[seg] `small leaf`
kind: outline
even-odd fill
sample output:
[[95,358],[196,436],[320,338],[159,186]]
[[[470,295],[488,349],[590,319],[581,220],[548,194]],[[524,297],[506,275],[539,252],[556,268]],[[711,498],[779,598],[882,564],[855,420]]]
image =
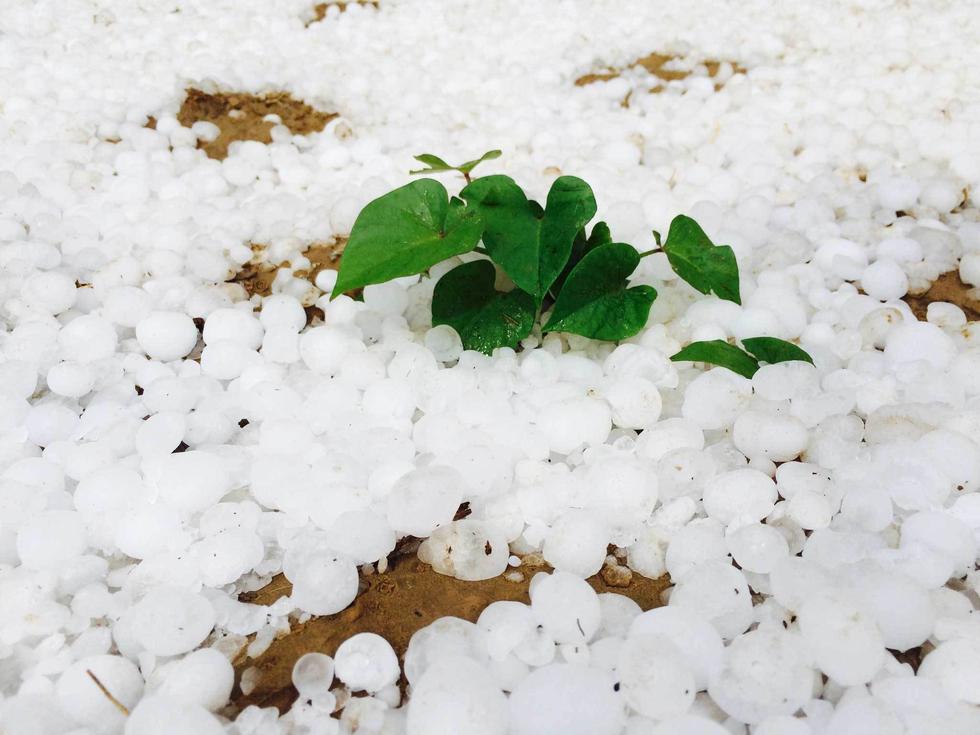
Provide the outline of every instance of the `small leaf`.
[[757,337],[743,339],[742,342],[747,351],[760,361],[772,364],[789,361],[802,361],[813,364],[813,360],[807,352],[795,344],[774,337]]
[[458,332],[465,348],[490,354],[495,348],[505,346],[513,348],[531,332],[536,314],[536,305],[533,297],[518,288],[508,292],[495,291],[496,270],[489,260],[476,260],[456,267],[444,275],[436,284],[432,300],[432,325],[448,324]]
[[394,278],[420,273],[440,261],[472,250],[480,239],[482,228],[479,214],[455,197],[451,202],[443,185],[433,179],[421,179],[399,188],[369,203],[358,215],[345,248],[337,281],[331,297],[362,286],[385,282]]
[[759,364],[757,360],[741,349],[721,340],[693,342],[674,355],[670,359],[678,362],[683,361],[704,362],[727,368],[747,378],[751,378],[759,368]]
[[554,297],[560,292],[568,276],[574,268],[588,252],[600,245],[612,243],[611,235],[608,225],[604,222],[598,222],[593,227],[592,232],[587,238],[584,227],[577,233],[573,243],[570,257],[565,266],[550,288],[550,292]]
[[515,182],[507,176],[493,175],[475,179],[460,194],[484,219],[483,241],[491,257],[503,269],[519,288],[534,296],[539,304],[570,258],[574,236],[595,215],[596,203],[591,188],[581,179],[565,176],[556,179],[549,192],[543,216]]
[[480,158],[468,161],[456,167],[460,172],[467,173],[471,172],[476,166],[485,161],[492,160],[499,158],[502,154],[502,150],[492,150],[483,154]]
[[569,275],[556,301],[550,318],[542,331],[564,331],[595,339],[614,341],[631,337],[645,326],[651,306],[657,295],[652,286],[642,285],[627,289],[627,279],[639,263],[639,254],[631,245],[620,243],[610,243],[597,246],[585,254]]
[[409,172],[412,175],[431,172],[438,172],[454,170],[456,169],[442,159],[432,154],[421,154],[414,157],[416,160],[429,166],[429,168],[413,170]]
[[697,223],[689,217],[679,214],[671,223],[666,242],[663,247],[672,268],[681,278],[703,294],[714,293],[720,298],[740,304],[738,265],[733,250],[727,245],[715,246]]

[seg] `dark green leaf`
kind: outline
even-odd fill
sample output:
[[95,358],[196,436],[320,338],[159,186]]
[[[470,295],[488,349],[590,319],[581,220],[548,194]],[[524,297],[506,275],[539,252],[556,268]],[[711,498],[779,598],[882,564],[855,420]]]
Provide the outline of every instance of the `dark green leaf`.
[[693,342],[671,357],[671,361],[683,361],[704,362],[727,368],[747,378],[751,378],[759,368],[757,360],[744,351],[722,340]]
[[813,364],[811,356],[804,350],[795,344],[774,337],[757,337],[743,339],[742,342],[747,351],[760,361],[772,364],[787,361],[804,361]]
[[595,215],[596,203],[591,189],[582,179],[566,176],[557,178],[549,192],[543,217],[538,216],[536,209],[513,180],[504,175],[493,175],[475,179],[459,194],[482,215],[484,223],[483,241],[492,259],[501,266],[518,287],[531,294],[540,302],[569,259],[575,234]]
[[455,197],[450,203],[445,187],[433,179],[421,179],[399,188],[369,203],[358,215],[343,254],[337,282],[331,297],[362,286],[385,282],[394,278],[416,274],[447,258],[470,251],[478,242],[483,228],[478,214]]
[[444,275],[435,286],[432,302],[432,321],[434,325],[447,324],[458,332],[465,348],[490,354],[495,348],[505,346],[514,348],[531,332],[536,314],[536,305],[532,296],[517,288],[509,292],[497,292],[494,287],[496,272],[492,262],[485,260],[476,260],[456,267]]
[[584,228],[577,233],[573,243],[570,257],[565,266],[550,288],[550,292],[554,297],[560,292],[568,276],[574,268],[589,251],[600,245],[611,243],[611,235],[608,225],[604,222],[599,222],[593,227],[591,235],[587,236]]
[[502,150],[492,150],[483,154],[480,158],[468,161],[455,168],[464,173],[470,173],[476,166],[485,161],[492,160],[499,158],[502,154]]
[[738,265],[733,251],[729,246],[713,244],[698,224],[689,217],[679,214],[671,223],[666,242],[663,247],[672,268],[681,278],[703,294],[714,293],[720,298],[740,304]]
[[643,285],[627,288],[627,279],[639,263],[639,254],[631,245],[620,243],[610,243],[597,246],[585,254],[569,275],[557,299],[549,321],[544,327],[544,331],[564,331],[595,339],[615,341],[627,338],[639,332],[646,323],[656,292],[651,286]]

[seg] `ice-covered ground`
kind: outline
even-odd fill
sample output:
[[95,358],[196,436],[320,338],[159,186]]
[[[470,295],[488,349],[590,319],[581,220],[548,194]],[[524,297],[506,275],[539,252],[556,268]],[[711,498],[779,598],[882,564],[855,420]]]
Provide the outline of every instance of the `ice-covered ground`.
[[[980,577],[975,570],[980,508],[980,333],[959,307],[935,303],[922,323],[899,298],[958,266],[966,283],[980,286],[980,72],[973,57],[980,19],[976,2],[739,3],[386,1],[315,21],[309,0],[5,0],[0,16],[0,729],[8,735],[349,733],[489,735],[806,735],[980,732]],[[647,329],[623,346],[534,334],[519,353],[461,354],[441,329],[427,337],[432,280],[405,279],[327,304],[313,285],[282,268],[267,299],[226,283],[254,253],[304,272],[307,246],[346,235],[361,205],[405,181],[417,152],[464,160],[496,147],[505,154],[482,170],[507,173],[538,196],[560,172],[586,178],[616,236],[645,250],[676,213],[688,213],[739,256],[744,306],[695,295],[657,256],[644,260],[637,278],[660,290]],[[399,701],[397,661],[378,639],[355,638],[335,659],[305,658],[294,677],[303,697],[286,718],[252,707],[232,722],[218,715],[232,689],[230,658],[256,633],[255,654],[296,615],[336,613],[356,596],[359,566],[379,561],[403,534],[427,537],[422,556],[460,577],[502,574],[513,554],[539,552],[559,572],[534,580],[531,605],[495,603],[474,624],[443,620],[415,636],[404,663],[409,702]],[[222,163],[195,147],[213,128],[182,128],[174,118],[188,88],[256,93],[283,91],[339,118],[307,138],[276,127],[272,144],[236,143]],[[763,367],[753,379],[667,359],[688,341],[765,334],[799,342],[816,361]],[[645,614],[623,596],[596,596],[581,579],[602,567],[609,543],[625,550],[624,563],[645,576],[672,575],[668,606]],[[628,64],[652,52],[673,56],[694,73],[651,94],[656,79]],[[293,583],[293,594],[266,608],[237,600],[281,570]],[[351,700],[340,720],[328,717],[346,687],[373,694]],[[618,78],[577,87],[576,78],[614,66]],[[309,326],[303,307],[317,302],[325,315]],[[700,63],[724,60],[714,79]],[[473,514],[451,522],[463,501]]]

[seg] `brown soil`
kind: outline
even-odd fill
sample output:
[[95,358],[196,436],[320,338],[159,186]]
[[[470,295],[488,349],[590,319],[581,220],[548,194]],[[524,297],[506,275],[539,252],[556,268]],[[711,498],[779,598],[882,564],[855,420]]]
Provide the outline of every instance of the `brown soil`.
[[366,5],[377,8],[379,4],[377,0],[334,0],[334,2],[326,3],[319,3],[314,6],[314,19],[307,25],[321,21],[325,18],[327,11],[331,5],[337,6],[340,12],[344,12],[349,4],[355,4]]
[[[295,625],[289,634],[278,639],[260,656],[251,660],[241,654],[235,662],[236,684],[229,712],[236,712],[249,705],[274,706],[285,712],[298,695],[291,683],[291,671],[296,660],[305,653],[318,650],[332,656],[341,642],[359,632],[373,632],[386,637],[402,660],[412,634],[443,616],[456,616],[473,622],[488,604],[502,599],[529,602],[528,587],[533,573],[548,569],[542,565],[521,567],[520,581],[512,581],[505,576],[478,582],[467,582],[439,574],[413,556],[398,556],[386,573],[362,576],[362,591],[352,605],[341,613],[312,619],[305,624]],[[670,585],[667,577],[651,580],[634,573],[628,581],[619,574],[589,577],[589,582],[597,592],[614,592],[630,596],[645,610],[661,605],[661,593]],[[280,575],[260,591],[242,596],[245,601],[268,605],[291,590],[290,582]],[[255,666],[261,674],[255,689],[245,697],[238,686],[242,671]]]
[[[583,86],[597,82],[610,80],[619,76],[625,68],[638,66],[642,67],[651,74],[664,82],[683,79],[691,75],[690,71],[666,68],[670,63],[679,59],[679,57],[654,52],[636,60],[624,68],[611,68],[581,76],[574,82],[578,86]],[[706,68],[710,77],[716,77],[723,62],[716,60],[706,60],[702,62]],[[745,73],[746,69],[735,62],[729,61],[733,68],[734,74]],[[662,91],[663,83],[649,90],[654,93]],[[716,89],[720,89],[721,84],[716,84]]]
[[[256,256],[228,281],[241,284],[250,297],[254,295],[267,296],[271,294],[271,286],[280,267],[290,264],[286,262],[275,264],[263,260],[262,255],[265,245],[254,243],[251,247]],[[312,284],[319,272],[325,269],[337,270],[339,266],[339,259],[347,242],[347,238],[340,238],[330,242],[313,242],[303,254],[311,263],[311,269],[294,271],[294,275],[299,278],[307,278]]]
[[270,144],[273,124],[262,118],[273,113],[295,134],[304,135],[321,131],[329,121],[337,117],[337,113],[321,112],[284,92],[271,93],[260,96],[243,93],[221,93],[211,94],[192,88],[187,90],[187,95],[177,115],[179,122],[187,128],[199,121],[211,122],[218,126],[220,134],[214,141],[199,145],[209,157],[219,160],[226,158],[229,146],[233,141],[252,140]]
[[916,295],[907,295],[904,299],[918,319],[925,320],[928,305],[933,302],[948,302],[959,306],[965,313],[968,320],[973,321],[980,320],[980,300],[972,294],[974,290],[960,280],[958,272],[954,270],[943,274],[923,293]]

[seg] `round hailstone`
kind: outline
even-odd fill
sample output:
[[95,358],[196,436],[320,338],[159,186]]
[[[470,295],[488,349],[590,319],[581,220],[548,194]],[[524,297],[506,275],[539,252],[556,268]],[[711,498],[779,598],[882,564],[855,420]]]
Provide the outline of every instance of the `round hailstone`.
[[861,284],[864,291],[871,297],[880,301],[889,301],[898,299],[905,295],[909,287],[909,282],[906,273],[895,261],[888,259],[880,259],[865,268],[861,276]]
[[659,422],[642,433],[637,440],[636,451],[639,456],[657,462],[669,453],[681,449],[692,449],[700,452],[704,446],[704,435],[702,430],[692,421],[682,418],[670,418]]
[[324,551],[308,555],[292,567],[287,576],[292,584],[291,600],[298,609],[316,615],[330,615],[341,611],[351,604],[357,595],[358,585],[358,574],[356,565],[349,559],[340,554]]
[[456,470],[443,466],[429,466],[414,470],[400,478],[393,487],[387,498],[386,509],[388,523],[399,534],[425,538],[440,526],[451,522],[462,501],[463,478]]
[[424,344],[440,362],[453,362],[458,360],[464,349],[459,334],[450,325],[436,325],[427,331],[424,338]]
[[249,350],[257,350],[261,345],[264,330],[259,320],[250,312],[235,308],[223,308],[212,311],[206,318],[203,330],[203,338],[206,344],[227,340],[239,343]]
[[372,694],[397,681],[400,673],[398,659],[391,645],[381,636],[371,633],[359,633],[344,641],[338,648],[335,655],[336,676],[353,691],[366,691]]
[[586,666],[567,664],[551,664],[535,670],[521,681],[510,696],[510,735],[619,735],[624,723],[624,702],[610,673]]
[[738,449],[749,458],[764,458],[777,462],[784,462],[796,459],[805,450],[809,440],[806,428],[800,420],[792,416],[773,414],[751,410],[743,413],[735,420],[733,430],[733,442]]
[[709,695],[726,713],[739,721],[754,724],[769,716],[794,714],[811,697],[813,682],[813,672],[802,642],[797,636],[776,628],[754,630],[736,637],[725,651],[723,667],[712,679],[708,689]]
[[545,538],[542,550],[543,557],[554,569],[571,573],[584,578],[599,572],[604,563],[610,538],[609,532],[601,516],[592,511],[581,509],[571,509],[562,514],[550,528]]
[[911,579],[894,570],[886,569],[870,563],[859,563],[850,570],[852,574],[848,581],[850,587],[861,602],[863,608],[871,613],[881,633],[885,647],[896,651],[905,651],[920,645],[928,639],[935,627],[937,616],[929,591]]
[[695,690],[700,691],[707,689],[710,680],[721,669],[725,650],[722,639],[715,627],[700,616],[675,607],[665,606],[644,612],[635,618],[629,628],[627,641],[636,636],[656,635],[665,637],[669,640],[683,642],[680,652],[692,672]]
[[581,578],[568,573],[557,571],[549,575],[542,573],[535,575],[530,587],[531,608],[535,618],[549,636],[558,643],[578,643],[590,641],[598,629],[601,618],[599,601],[593,588]]
[[905,323],[893,329],[887,336],[884,353],[888,364],[894,367],[905,363],[923,361],[936,370],[945,370],[956,356],[957,350],[954,340],[937,326],[924,322],[915,321]]
[[[425,672],[437,661],[447,657],[464,657],[482,664],[487,661],[486,646],[482,639],[482,631],[477,625],[456,617],[443,617],[413,633],[404,657],[404,671],[407,681],[414,687]],[[553,652],[555,643],[549,641]]]
[[601,621],[597,636],[612,636],[620,638],[625,637],[634,620],[640,615],[642,611],[639,605],[633,600],[625,595],[613,593],[600,593],[598,597],[600,605]]
[[665,560],[665,568],[675,583],[694,567],[706,561],[727,561],[727,548],[724,537],[724,527],[716,520],[708,518],[694,520],[676,531],[670,540]]
[[165,677],[155,693],[166,696],[187,705],[196,705],[214,713],[228,702],[234,683],[234,671],[232,665],[224,655],[214,648],[204,648],[192,652],[183,658],[167,666],[163,672]]
[[922,436],[917,444],[936,465],[942,468],[942,472],[950,479],[958,493],[966,492],[980,488],[980,446],[961,432],[944,429],[936,429]]
[[79,660],[69,666],[60,676],[54,690],[56,703],[78,723],[90,727],[94,733],[116,733],[121,732],[126,719],[122,712],[106,697],[88,673],[92,672],[106,689],[124,706],[130,709],[136,706],[143,692],[143,679],[136,665],[127,659],[117,655],[94,655]]
[[26,280],[21,290],[22,295],[26,301],[52,315],[58,315],[72,307],[76,303],[77,289],[74,279],[66,274],[52,271],[46,272],[42,271],[34,274]]
[[523,642],[529,640],[534,632],[537,623],[529,606],[515,601],[495,601],[486,607],[479,615],[477,626],[484,632],[487,651],[492,660],[502,661]]
[[952,563],[955,575],[964,575],[973,569],[977,553],[977,541],[970,527],[951,514],[939,511],[921,511],[907,518],[902,525],[900,547],[903,549],[917,545],[933,550]]
[[192,450],[144,461],[145,478],[158,489],[160,500],[180,511],[187,513],[200,512],[217,503],[231,488],[232,478],[226,463],[220,456],[204,451]]
[[340,514],[328,530],[331,545],[338,551],[347,555],[358,564],[371,563],[385,557],[396,547],[396,535],[382,516],[372,510],[354,510]]
[[337,372],[345,358],[355,349],[353,340],[349,337],[347,333],[336,327],[328,326],[319,326],[308,330],[303,333],[300,339],[299,349],[301,358],[307,367],[315,373],[326,374],[331,374]]
[[611,407],[613,424],[618,427],[628,429],[644,429],[655,424],[661,415],[662,407],[662,398],[656,385],[645,378],[637,376],[627,376],[623,377],[608,378],[602,394]]
[[886,654],[882,636],[874,621],[869,615],[846,600],[824,594],[807,598],[797,611],[800,630],[816,665],[822,672],[842,686],[855,686],[870,681],[885,663]]
[[180,359],[190,353],[196,346],[199,332],[192,319],[183,312],[157,311],[150,314],[136,325],[136,335],[139,345],[150,358],[164,362]]
[[114,541],[121,552],[135,559],[144,559],[165,552],[173,543],[181,541],[181,519],[178,511],[163,504],[140,501],[124,514],[116,527]]
[[727,534],[726,539],[727,549],[737,563],[746,571],[761,574],[768,574],[780,560],[788,555],[789,547],[785,536],[772,526],[760,523],[749,523]]
[[622,696],[634,711],[653,719],[661,719],[684,714],[694,701],[696,692],[694,676],[685,656],[676,645],[663,635],[643,633],[629,636],[622,648],[616,671],[621,684]]
[[119,286],[108,290],[104,299],[102,309],[102,315],[110,321],[123,327],[134,328],[151,313],[153,300],[151,296],[143,289],[133,286]]
[[435,571],[461,580],[472,581],[491,579],[500,575],[506,570],[509,557],[509,549],[506,538],[497,526],[474,520],[463,519],[438,528],[421,544],[418,550],[419,559],[431,565]]
[[609,406],[605,401],[586,397],[577,397],[551,403],[542,409],[536,419],[537,426],[547,438],[551,450],[560,454],[568,454],[583,446],[594,446],[604,444],[612,427],[612,418]]
[[317,652],[311,652],[303,655],[296,661],[292,670],[291,679],[301,698],[310,699],[316,699],[329,690],[333,682],[335,669],[334,660],[328,655]]
[[187,433],[187,422],[185,414],[174,411],[164,411],[149,417],[141,423],[136,432],[136,450],[142,457],[165,456],[171,454],[179,445]]
[[406,735],[504,735],[508,732],[507,721],[507,700],[487,670],[470,658],[449,655],[434,662],[413,686],[412,695],[407,704]]
[[118,341],[115,327],[108,321],[95,315],[84,315],[74,319],[62,328],[58,335],[58,341],[62,357],[67,360],[83,363],[88,363],[109,358],[115,353]]
[[787,715],[779,715],[768,717],[758,723],[752,730],[752,735],[811,735],[812,731],[810,726],[806,720]]
[[307,318],[303,307],[297,299],[284,294],[275,294],[263,298],[261,309],[258,317],[262,327],[266,330],[278,328],[295,332],[301,331],[306,325]]
[[16,549],[22,564],[29,569],[45,569],[56,570],[71,562],[84,553],[87,546],[87,537],[84,520],[79,512],[65,510],[49,510],[32,516],[20,526],[16,540]]
[[184,704],[163,695],[155,695],[142,699],[126,720],[124,735],[172,735],[176,733],[183,735],[224,735],[225,729],[219,720],[204,708],[198,706]]
[[693,422],[703,429],[726,429],[733,423],[752,396],[752,381],[738,375],[727,369],[712,369],[697,376],[685,389],[682,410],[683,417]]
[[239,342],[231,340],[214,340],[205,346],[202,352],[200,363],[202,372],[209,377],[221,380],[233,380],[241,375],[246,368],[256,360],[258,354]]
[[207,586],[216,587],[232,583],[261,563],[264,555],[264,544],[255,532],[242,529],[230,529],[205,538],[193,545],[193,551],[200,570],[202,582]]
[[980,705],[980,641],[966,638],[954,638],[941,643],[924,658],[918,671],[918,676],[937,681],[949,697],[955,700],[966,702],[973,705]]
[[651,728],[640,731],[645,735],[730,735],[730,731],[720,724],[708,718],[696,715],[686,714],[678,717],[660,721]]
[[769,476],[758,470],[745,468],[734,470],[717,475],[708,481],[703,492],[703,503],[708,516],[727,525],[737,518],[752,521],[760,521],[772,512],[778,497],[775,483]]
[[753,621],[753,609],[748,587],[744,574],[729,563],[710,560],[695,567],[674,587],[668,605],[692,615],[696,615],[708,620],[725,640],[730,640],[746,630]]
[[135,639],[142,647],[159,656],[171,656],[188,652],[200,644],[210,633],[215,624],[216,614],[210,602],[204,596],[181,588],[171,587],[155,587],[126,612]]
[[73,362],[60,362],[49,369],[45,379],[51,391],[59,395],[71,398],[78,398],[90,393],[94,384],[95,376],[92,370],[87,365]]

